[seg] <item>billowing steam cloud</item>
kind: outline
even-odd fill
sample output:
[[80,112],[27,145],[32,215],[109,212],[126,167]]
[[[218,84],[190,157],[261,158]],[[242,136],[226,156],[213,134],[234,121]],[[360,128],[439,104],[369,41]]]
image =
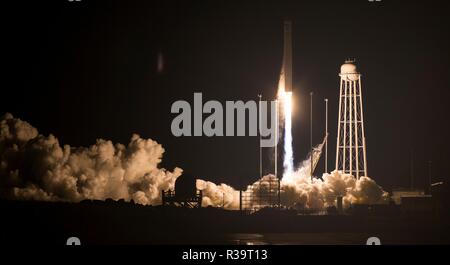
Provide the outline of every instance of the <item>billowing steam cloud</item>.
[[[282,205],[299,209],[307,209],[322,210],[329,206],[335,205],[337,196],[342,196],[344,207],[348,207],[352,204],[380,204],[387,203],[389,199],[388,193],[383,190],[376,182],[368,177],[362,177],[358,180],[349,174],[345,174],[335,171],[330,174],[323,174],[322,180],[316,179],[311,183],[310,172],[310,160],[308,159],[301,163],[298,169],[294,172],[290,174],[285,174],[281,181],[281,199]],[[223,184],[219,186],[212,183],[204,185],[202,181],[197,181],[197,188],[202,190],[208,205],[220,207],[223,203],[223,198],[225,198],[225,208],[230,209],[238,209],[239,205],[239,192]],[[276,177],[268,174],[254,184],[249,186],[246,192],[253,192],[254,199],[255,204],[250,206],[256,207],[273,204],[273,202],[262,201],[258,199],[258,194],[268,192],[269,189],[273,189],[269,185],[271,179]]]
[[209,206],[218,207],[222,207],[226,209],[239,209],[239,192],[230,186],[223,184],[217,185],[211,182],[202,180],[198,178],[196,184],[197,189],[202,190],[203,194],[202,205],[205,207]]
[[323,180],[315,179],[311,184],[310,173],[310,159],[303,161],[297,171],[292,174],[284,176],[281,182],[283,192],[281,197],[283,205],[290,207],[294,207],[302,209],[322,209],[329,206],[335,205],[337,195],[343,197],[344,208],[352,204],[378,204],[387,203],[389,198],[388,193],[383,190],[376,182],[368,177],[362,177],[358,180],[351,175],[345,174],[335,171],[330,174],[326,173],[322,176]]
[[[44,136],[28,123],[14,117],[9,113],[0,118],[0,197],[10,199],[28,199],[54,201],[80,201],[84,199],[96,199],[103,200],[109,198],[131,200],[141,204],[161,204],[161,190],[174,189],[175,181],[183,173],[179,167],[170,172],[158,167],[164,151],[161,145],[151,139],[145,140],[134,134],[127,146],[100,139],[93,146],[74,148],[67,145],[61,146],[54,135]],[[334,204],[337,196],[343,196],[344,207],[355,203],[374,204],[387,202],[388,194],[372,180],[367,177],[362,177],[358,180],[351,176],[337,172],[323,175],[323,181],[317,180],[311,183],[309,172],[310,163],[309,159],[303,162],[296,171],[285,175],[281,181],[281,196],[282,204],[291,207],[307,209],[321,209]],[[198,179],[196,183],[198,189],[203,191],[203,205],[233,209],[239,209],[239,192],[226,184],[217,185],[211,182]],[[258,195],[274,189],[273,182],[276,176],[268,175],[248,187],[247,193],[252,189],[255,202],[265,206],[274,202],[258,200]]]
[[141,138],[137,135],[133,135],[128,145],[114,144],[110,141],[100,139],[93,145],[88,148],[73,148],[67,145],[61,146],[54,135],[44,136],[28,123],[19,119],[14,118],[11,114],[7,114],[0,118],[0,196],[9,199],[28,199],[54,201],[80,201],[84,199],[96,199],[103,200],[107,198],[131,200],[141,204],[158,204],[161,200],[161,190],[173,189],[176,180],[182,172],[181,168],[175,168],[173,172],[158,168],[164,151],[161,145],[150,139],[146,140]]

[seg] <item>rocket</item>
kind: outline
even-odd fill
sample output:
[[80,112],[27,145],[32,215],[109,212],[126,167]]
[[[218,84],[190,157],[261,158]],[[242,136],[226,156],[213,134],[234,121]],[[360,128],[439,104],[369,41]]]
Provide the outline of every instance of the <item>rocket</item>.
[[280,79],[280,83],[281,87],[284,87],[285,92],[291,92],[292,90],[292,24],[290,20],[285,20],[284,23],[284,40],[283,57],[283,61]]

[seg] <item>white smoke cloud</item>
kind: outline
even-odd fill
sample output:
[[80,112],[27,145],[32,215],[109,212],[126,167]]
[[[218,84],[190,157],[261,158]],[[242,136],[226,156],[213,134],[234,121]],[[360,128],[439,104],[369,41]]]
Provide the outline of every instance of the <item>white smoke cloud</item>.
[[[323,181],[319,179],[315,179],[311,182],[310,173],[310,160],[308,159],[301,163],[298,169],[294,172],[290,174],[285,174],[281,181],[281,202],[283,206],[301,209],[323,210],[327,207],[335,205],[337,196],[342,196],[344,207],[348,207],[352,204],[383,204],[389,202],[389,194],[382,189],[375,181],[368,177],[362,177],[358,180],[351,175],[345,174],[335,171],[330,174],[326,173],[322,176]],[[226,209],[239,209],[239,191],[225,184],[217,185],[213,183],[201,180],[197,180],[197,188],[203,191],[204,198],[202,203],[207,206],[222,207],[224,200]],[[261,179],[250,185],[244,193],[253,191],[253,205],[248,205],[250,208],[273,204],[273,202],[263,201],[268,197],[260,198],[257,195],[268,191],[270,187],[269,182],[276,177],[273,175],[266,175]]]
[[203,195],[202,202],[202,206],[206,207],[210,206],[217,207],[222,207],[226,209],[233,210],[239,209],[239,191],[235,190],[235,189],[228,185],[224,184],[217,185],[211,182],[202,180],[197,178],[196,185],[197,189],[202,190]]
[[61,146],[54,135],[43,136],[30,124],[14,117],[9,113],[0,118],[0,196],[12,199],[28,199],[52,201],[80,201],[84,199],[96,199],[103,200],[109,198],[131,200],[141,204],[159,204],[161,200],[161,190],[173,189],[176,180],[182,173],[182,169],[176,167],[172,172],[158,168],[164,151],[161,145],[150,139],[144,140],[137,135],[133,135],[128,145],[114,144],[110,141],[100,139],[93,145],[87,148],[83,147],[73,148],[68,145]]
[[281,182],[283,192],[281,197],[283,205],[290,207],[321,210],[329,206],[336,205],[336,196],[342,196],[344,207],[348,207],[352,204],[382,204],[389,202],[389,194],[382,189],[375,181],[368,177],[361,177],[357,179],[353,176],[349,174],[343,174],[337,171],[330,173],[325,173],[322,177],[323,181],[319,179],[314,179],[311,183],[310,172],[310,158],[301,163],[300,167],[293,173],[284,176]]
[[[114,144],[110,141],[100,139],[93,145],[87,148],[83,147],[73,148],[67,145],[61,146],[54,135],[43,136],[30,124],[14,117],[9,113],[0,118],[0,197],[14,199],[57,201],[80,201],[84,199],[95,199],[104,200],[108,198],[131,200],[141,204],[161,204],[161,190],[174,189],[176,179],[182,174],[182,169],[176,168],[171,172],[158,167],[164,151],[161,145],[150,139],[145,140],[134,134],[128,145]],[[344,207],[354,204],[374,204],[388,202],[388,194],[369,177],[361,177],[358,181],[351,175],[335,172],[323,175],[322,180],[315,179],[312,183],[309,174],[311,160],[307,159],[292,174],[285,174],[281,181],[281,196],[282,204],[288,207],[319,210],[335,204],[336,196],[343,196]],[[198,189],[203,191],[203,206],[223,207],[232,210],[239,209],[239,191],[226,184],[217,185],[211,182],[199,179],[195,182]],[[254,200],[267,205],[271,203],[259,200],[257,195],[275,188],[268,183],[276,177],[269,174],[248,187],[254,189]]]

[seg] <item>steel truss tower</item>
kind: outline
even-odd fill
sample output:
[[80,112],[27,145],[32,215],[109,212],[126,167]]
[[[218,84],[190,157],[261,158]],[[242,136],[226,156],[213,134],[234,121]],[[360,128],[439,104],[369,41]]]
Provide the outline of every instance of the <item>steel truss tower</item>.
[[357,71],[356,66],[352,60],[348,60],[341,66],[340,79],[340,87],[339,108],[338,127],[336,157],[336,170],[344,173],[353,175],[358,179],[362,176],[367,176],[366,143],[365,138],[364,127],[363,106],[361,80],[361,75]]

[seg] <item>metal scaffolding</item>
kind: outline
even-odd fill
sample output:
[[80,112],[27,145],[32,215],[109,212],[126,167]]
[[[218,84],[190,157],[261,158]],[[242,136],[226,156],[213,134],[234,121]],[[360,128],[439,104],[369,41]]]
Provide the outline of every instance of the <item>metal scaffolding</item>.
[[162,205],[165,206],[172,206],[190,208],[201,208],[202,198],[202,192],[201,190],[197,190],[192,196],[177,196],[177,195],[174,190],[170,190],[166,191],[162,190]]
[[361,80],[361,76],[357,71],[356,66],[352,60],[348,60],[341,66],[340,81],[339,114],[338,123],[338,129],[336,155],[336,169],[341,172],[355,176],[358,180],[362,176],[367,176],[366,143],[364,129],[363,106]]
[[268,207],[280,207],[280,180],[273,175],[268,175],[248,186],[246,191],[242,191],[240,194],[241,198],[241,209],[247,211],[256,211]]

